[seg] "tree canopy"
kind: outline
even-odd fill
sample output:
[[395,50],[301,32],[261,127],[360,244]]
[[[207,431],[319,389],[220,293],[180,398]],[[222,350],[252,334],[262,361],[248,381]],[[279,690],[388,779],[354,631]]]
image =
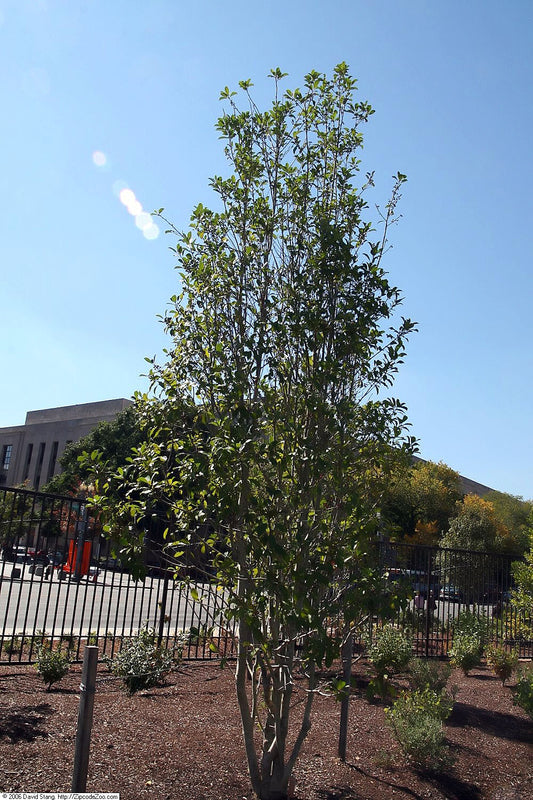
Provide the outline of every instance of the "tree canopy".
[[113,421],[99,423],[89,434],[78,441],[68,444],[59,460],[62,471],[42,487],[42,491],[62,495],[70,495],[76,492],[80,484],[93,482],[97,462],[81,458],[84,453],[98,452],[100,469],[105,463],[105,468],[111,475],[120,467],[124,467],[134,448],[138,446],[142,439],[142,434],[134,406],[129,406],[119,413]]
[[504,527],[501,533],[501,546],[503,551],[522,556],[529,547],[530,543],[531,522],[533,511],[533,503],[525,500],[521,497],[493,490],[485,495],[483,499],[491,503],[497,517]]
[[414,543],[429,544],[437,544],[441,536],[446,533],[451,519],[456,513],[456,505],[463,497],[460,474],[442,462],[418,461],[414,463],[410,461],[399,465],[394,469],[382,500],[382,517],[384,530],[393,538],[401,538]]
[[[371,544],[378,520],[375,482],[388,471],[393,451],[412,451],[405,406],[387,393],[404,358],[406,341],[415,324],[400,316],[401,293],[389,280],[382,263],[405,175],[394,175],[390,199],[380,211],[378,233],[365,196],[374,188],[371,171],[360,180],[361,129],[373,111],[368,103],[355,100],[356,83],[343,63],[329,77],[314,71],[306,75],[303,89],[281,91],[282,72],[272,71],[274,98],[271,107],[260,111],[252,98],[250,81],[240,82],[245,108],[238,107],[235,93],[226,88],[221,94],[226,109],[216,125],[231,169],[229,176],[212,178],[217,211],[197,204],[188,231],[181,232],[169,223],[181,285],[163,318],[171,342],[164,365],[151,362],[152,391],[136,400],[147,433],[129,465],[115,476],[121,502],[107,505],[108,528],[139,530],[150,515],[164,516],[167,539],[184,561],[199,542],[228,600],[227,617],[236,621],[238,631],[237,694],[251,779],[256,794],[264,800],[285,797],[290,774],[309,728],[318,668],[339,652],[332,622],[341,612],[351,619],[378,596],[379,571],[371,561]],[[289,747],[287,741],[297,668],[304,666],[308,678],[303,717]],[[263,731],[259,753],[254,743],[254,725]],[[123,548],[135,546],[126,536]]]

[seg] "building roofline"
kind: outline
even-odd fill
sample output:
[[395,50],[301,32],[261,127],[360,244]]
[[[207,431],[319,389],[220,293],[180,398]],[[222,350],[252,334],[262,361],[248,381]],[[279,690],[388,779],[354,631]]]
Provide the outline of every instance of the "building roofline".
[[36,410],[27,412],[26,417],[25,425],[30,425],[61,421],[74,420],[82,418],[87,419],[92,417],[96,418],[100,418],[104,415],[108,415],[115,416],[119,411],[123,410],[133,403],[132,401],[124,398],[118,398],[109,400]]

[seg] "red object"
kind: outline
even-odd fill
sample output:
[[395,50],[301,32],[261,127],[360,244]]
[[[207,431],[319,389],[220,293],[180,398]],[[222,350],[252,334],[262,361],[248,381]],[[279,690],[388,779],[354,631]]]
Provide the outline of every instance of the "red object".
[[[73,574],[76,572],[77,554],[77,543],[72,539],[69,544],[69,551],[67,561],[62,570],[67,573]],[[91,552],[91,542],[89,541],[83,543],[83,548],[80,569],[80,576],[87,575],[89,571]]]

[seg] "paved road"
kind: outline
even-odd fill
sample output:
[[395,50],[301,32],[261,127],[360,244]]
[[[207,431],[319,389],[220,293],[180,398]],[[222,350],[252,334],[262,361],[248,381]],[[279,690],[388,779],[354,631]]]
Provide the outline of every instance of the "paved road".
[[[26,568],[19,579],[11,579],[11,572],[3,577],[0,590],[0,636],[15,633],[29,635],[34,631],[67,632],[77,635],[85,635],[93,631],[102,635],[109,631],[115,631],[117,635],[130,635],[146,623],[157,628],[160,620],[164,581],[157,578],[148,578],[143,582],[136,583],[123,573],[101,572],[95,583],[84,579],[78,582],[67,580],[59,582],[55,576],[51,581],[39,576],[32,576]],[[169,581],[166,609],[166,630],[170,632],[214,623],[219,600],[208,588],[201,585],[195,587],[204,602],[198,602],[193,599],[187,586],[182,583]]]

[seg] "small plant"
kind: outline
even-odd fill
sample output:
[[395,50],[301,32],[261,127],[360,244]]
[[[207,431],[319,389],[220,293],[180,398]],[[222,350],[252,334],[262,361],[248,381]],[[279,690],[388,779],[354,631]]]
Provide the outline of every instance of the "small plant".
[[40,629],[35,632],[34,639],[34,643],[39,647],[48,646],[49,642],[49,636],[46,631]]
[[441,721],[428,715],[422,714],[405,717],[395,717],[391,715],[391,725],[396,738],[406,756],[416,765],[423,768],[439,771],[449,764],[450,760],[445,739],[445,735]]
[[444,690],[437,692],[427,687],[421,690],[409,691],[402,692],[394,705],[395,713],[401,716],[407,716],[411,714],[426,714],[444,722],[450,715],[453,707],[453,700]]
[[367,642],[368,658],[380,679],[387,675],[399,673],[406,669],[412,654],[412,642],[404,631],[392,625],[388,624],[380,628],[375,628],[372,640]]
[[172,654],[156,645],[156,639],[154,630],[144,626],[136,636],[123,643],[122,649],[112,658],[106,658],[105,660],[111,672],[122,679],[125,688],[130,696],[141,690],[156,686],[171,669],[173,664]]
[[483,652],[483,645],[480,639],[476,634],[458,634],[454,639],[453,645],[449,652],[450,660],[453,666],[461,669],[465,676],[474,668],[480,665]]
[[64,653],[60,650],[52,650],[44,646],[39,649],[35,666],[39,675],[43,678],[43,680],[47,685],[47,691],[49,691],[53,683],[59,682],[68,673],[70,666],[70,653]]
[[458,615],[453,624],[453,632],[454,638],[464,636],[473,637],[478,638],[482,651],[487,643],[487,638],[491,623],[491,621],[486,615],[474,613],[466,609]]
[[91,631],[88,635],[87,644],[90,646],[97,646],[98,642],[98,633],[95,631]]
[[518,652],[515,650],[508,651],[504,646],[498,645],[490,645],[486,652],[487,662],[498,678],[502,681],[502,686],[509,679],[518,665]]
[[3,650],[6,655],[11,655],[20,652],[22,645],[22,641],[20,637],[14,634],[12,637],[5,640],[2,647]]
[[442,692],[445,688],[451,673],[451,665],[447,662],[440,662],[428,659],[416,658],[412,658],[409,663],[408,679],[411,690],[422,690],[426,688],[432,689],[436,692]]
[[533,667],[531,667],[522,671],[519,676],[516,686],[513,690],[513,704],[520,706],[533,719]]
[[423,768],[439,771],[450,764],[451,760],[445,738],[443,722],[450,714],[453,706],[453,700],[443,691],[438,693],[426,687],[425,689],[402,693],[392,708],[386,710],[387,719],[404,754],[416,765]]

